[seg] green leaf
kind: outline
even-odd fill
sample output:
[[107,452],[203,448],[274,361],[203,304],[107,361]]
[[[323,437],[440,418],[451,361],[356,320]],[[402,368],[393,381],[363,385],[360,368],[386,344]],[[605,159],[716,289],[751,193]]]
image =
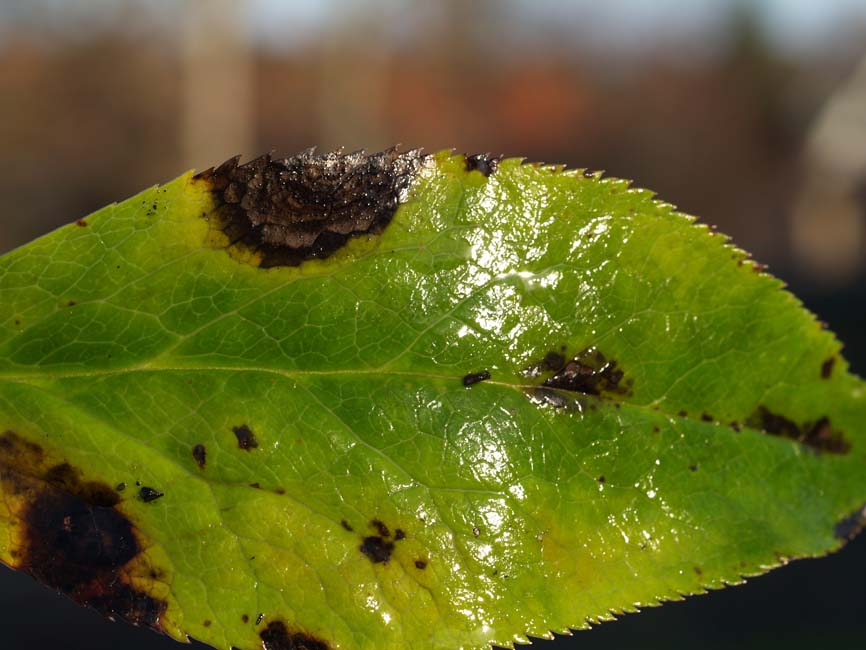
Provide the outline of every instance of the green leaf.
[[863,525],[866,489],[866,390],[840,355],[840,344],[774,279],[718,234],[622,180],[490,157],[388,152],[372,156],[303,154],[280,162],[267,158],[178,178],[59,230],[1,258],[0,268],[0,560],[113,617],[228,649],[478,649],[562,631],[743,580],[791,560],[835,551]]

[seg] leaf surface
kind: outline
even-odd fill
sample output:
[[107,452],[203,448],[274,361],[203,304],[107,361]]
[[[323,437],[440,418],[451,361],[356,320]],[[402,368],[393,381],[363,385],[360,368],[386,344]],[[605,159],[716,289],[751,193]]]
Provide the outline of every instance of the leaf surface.
[[178,178],[60,229],[0,258],[0,559],[110,616],[228,649],[479,649],[589,625],[621,613],[740,581],[793,559],[834,551],[863,525],[866,490],[866,391],[840,355],[840,344],[775,280],[722,237],[627,182],[509,159],[386,152],[377,156],[300,155],[281,163],[267,158]]

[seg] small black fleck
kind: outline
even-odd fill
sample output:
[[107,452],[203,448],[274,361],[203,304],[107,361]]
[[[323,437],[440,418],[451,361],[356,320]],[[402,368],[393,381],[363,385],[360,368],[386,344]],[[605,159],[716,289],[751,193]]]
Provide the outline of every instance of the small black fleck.
[[379,536],[369,536],[364,538],[358,549],[374,563],[386,563],[389,561],[394,548],[393,542],[388,541]]
[[265,615],[263,614],[265,613],[260,613],[257,617],[256,621],[256,625],[260,625],[263,620]]
[[150,487],[145,486],[140,488],[139,492],[139,496],[140,500],[146,503],[152,502],[164,496],[162,492]]
[[376,530],[381,537],[390,537],[390,532],[388,528],[380,519],[374,519],[370,521],[370,526]]
[[83,219],[78,219],[75,223],[76,223],[76,225],[80,227],[84,227],[88,226],[87,220]]
[[597,482],[601,484],[604,484],[606,481],[605,477],[602,475],[597,478]]
[[420,570],[425,570],[427,566],[427,562],[424,560],[420,560],[420,559],[415,561],[415,566]]
[[203,626],[206,627],[210,627],[212,624],[213,623],[209,620],[205,620],[204,622],[203,620]]
[[249,484],[249,487],[256,489],[262,489],[262,487],[260,483],[258,482],[254,482]]
[[701,416],[701,420],[705,422],[712,422],[715,420],[714,419],[711,415],[707,413],[703,413]]
[[469,387],[479,383],[483,381],[489,380],[491,376],[489,371],[485,370],[475,373],[471,373],[464,376],[462,380],[464,386]]
[[123,492],[126,488],[126,483],[122,482],[117,484],[115,488],[117,492]]
[[658,433],[660,432],[660,428],[659,427],[654,425],[652,428],[652,432],[654,433]]
[[696,575],[701,576],[703,573],[702,569],[699,567],[697,566],[693,567],[693,568]]
[[551,351],[544,358],[542,363],[546,370],[557,372],[565,368],[566,360],[563,354],[557,352]]
[[340,522],[341,526],[347,531],[352,532],[353,530],[352,526],[344,519],[343,518]]
[[695,463],[689,465],[689,470],[693,472],[697,471],[698,467],[699,466]]
[[77,305],[76,301],[72,300],[69,300],[67,303],[68,308],[69,307],[73,307]]
[[253,432],[247,424],[231,428],[237,438],[238,446],[241,450],[249,451],[258,447],[258,442]]
[[474,155],[465,156],[465,167],[467,172],[478,171],[487,178],[495,172],[502,157],[494,157],[489,154],[476,154]]
[[193,448],[192,455],[196,463],[200,469],[204,469],[206,465],[206,449],[205,445],[201,444],[196,444]]
[[406,535],[404,531],[402,529],[398,528],[395,531],[394,535],[394,539],[398,541],[401,540],[405,539]]
[[241,617],[242,622],[245,624],[249,622],[249,617],[247,614],[243,614]]
[[833,355],[823,362],[821,368],[821,377],[824,379],[829,379],[832,374],[836,359]]

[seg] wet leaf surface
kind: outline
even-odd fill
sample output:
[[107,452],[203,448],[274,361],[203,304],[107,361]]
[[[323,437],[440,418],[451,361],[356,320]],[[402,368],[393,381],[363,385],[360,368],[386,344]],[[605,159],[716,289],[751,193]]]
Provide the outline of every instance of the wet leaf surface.
[[861,529],[866,491],[866,399],[863,382],[850,374],[837,341],[776,281],[720,236],[625,182],[508,159],[388,152],[373,157],[304,154],[286,161],[265,158],[180,177],[48,235],[0,259],[0,559],[105,615],[223,648],[483,648],[588,625],[614,615],[744,580],[788,561],[834,551]]

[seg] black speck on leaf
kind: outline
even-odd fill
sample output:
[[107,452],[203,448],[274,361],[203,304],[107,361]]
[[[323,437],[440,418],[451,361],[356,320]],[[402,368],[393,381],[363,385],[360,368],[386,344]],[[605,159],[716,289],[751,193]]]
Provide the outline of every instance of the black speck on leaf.
[[248,425],[242,424],[243,425],[231,428],[237,439],[238,447],[243,450],[249,451],[258,447],[258,443],[255,435]]
[[139,489],[139,496],[140,500],[146,503],[152,502],[163,497],[164,495],[163,493],[151,487],[144,486]]
[[483,381],[489,380],[491,376],[489,371],[485,370],[475,373],[471,373],[464,376],[462,380],[464,386],[469,387],[479,383]]

